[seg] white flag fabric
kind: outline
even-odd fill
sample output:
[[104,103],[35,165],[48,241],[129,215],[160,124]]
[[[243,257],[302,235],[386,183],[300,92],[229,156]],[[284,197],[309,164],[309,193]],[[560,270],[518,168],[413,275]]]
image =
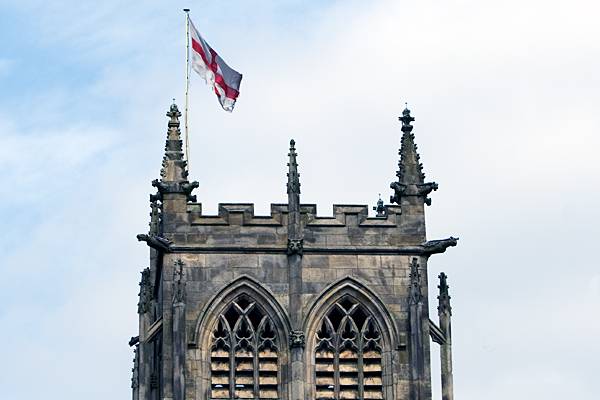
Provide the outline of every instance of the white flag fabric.
[[242,75],[228,66],[223,60],[208,44],[201,36],[190,20],[190,27],[192,50],[192,67],[209,85],[213,87],[216,94],[223,109],[230,112],[233,111],[237,97],[239,96],[239,91]]

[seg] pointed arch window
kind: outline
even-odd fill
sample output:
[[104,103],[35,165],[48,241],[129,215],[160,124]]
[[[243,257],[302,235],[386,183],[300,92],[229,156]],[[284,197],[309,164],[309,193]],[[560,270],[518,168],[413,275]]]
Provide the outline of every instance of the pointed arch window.
[[278,338],[272,320],[266,313],[253,299],[246,295],[242,295],[232,302],[219,317],[211,338],[211,399],[275,399],[279,398]]
[[382,370],[382,342],[380,330],[376,322],[366,309],[351,296],[345,296],[333,304],[324,318],[316,335],[315,360],[315,372],[316,396],[317,400],[360,399],[383,399]]

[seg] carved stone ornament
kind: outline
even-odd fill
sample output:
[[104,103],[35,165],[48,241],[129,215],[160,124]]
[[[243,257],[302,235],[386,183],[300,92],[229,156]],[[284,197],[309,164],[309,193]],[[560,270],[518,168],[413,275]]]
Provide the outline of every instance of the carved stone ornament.
[[167,182],[156,180],[152,180],[152,186],[156,187],[161,195],[171,193],[182,193],[187,195],[189,201],[195,201],[196,197],[190,193],[194,190],[199,187],[199,183],[197,181],[189,182],[186,181],[182,182],[177,181],[173,182]]
[[379,194],[379,198],[377,202],[377,205],[373,207],[373,210],[377,212],[376,216],[379,217],[385,217],[387,213],[387,210],[382,199],[381,198],[381,194]]
[[173,280],[174,282],[174,294],[173,303],[185,303],[185,288],[186,284],[184,278],[184,268],[183,270],[184,263],[179,259],[175,261],[174,266]]
[[425,205],[431,205],[431,200],[428,196],[432,191],[436,191],[438,188],[438,184],[434,182],[430,182],[421,184],[405,184],[398,182],[392,182],[389,187],[394,190],[394,194],[390,198],[390,202],[395,203],[400,205],[400,203],[402,196],[416,196],[423,197]]
[[416,304],[422,301],[421,285],[421,275],[419,270],[419,266],[417,258],[413,258],[411,263],[410,282],[410,300],[411,304]]
[[291,348],[295,348],[299,347],[303,348],[305,345],[305,336],[303,331],[297,331],[295,330],[290,332],[289,339]]
[[287,252],[288,255],[298,254],[301,255],[303,254],[303,239],[288,239]]
[[426,241],[423,245],[425,249],[425,253],[430,254],[434,254],[441,253],[445,252],[448,247],[452,247],[456,246],[459,239],[454,237],[450,237],[446,239]]
[[451,316],[452,310],[450,303],[451,296],[449,296],[448,286],[447,281],[447,275],[443,272],[438,276],[440,283],[438,286],[439,290],[438,303],[438,313],[440,314],[445,313]]
[[151,269],[147,268],[142,271],[142,275],[140,283],[140,287],[138,309],[138,313],[143,314],[149,311],[152,300],[153,290],[152,284],[150,281],[150,270]]
[[138,344],[134,349],[134,357],[133,362],[134,364],[132,369],[131,388],[135,390],[139,387],[139,363]]
[[158,235],[138,234],[137,237],[138,241],[145,241],[148,245],[150,247],[160,251],[166,252],[170,252],[170,247],[172,243],[171,241]]

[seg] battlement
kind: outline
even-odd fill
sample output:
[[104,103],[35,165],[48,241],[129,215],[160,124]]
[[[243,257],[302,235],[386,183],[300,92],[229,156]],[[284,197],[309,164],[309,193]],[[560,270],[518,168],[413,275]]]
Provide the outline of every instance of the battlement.
[[[289,212],[287,204],[270,204],[271,212],[269,216],[257,216],[254,212],[254,203],[219,203],[217,215],[202,215],[202,203],[188,203],[189,224],[193,226],[197,225],[206,226],[287,226],[287,216]],[[389,205],[385,207],[386,211],[384,216],[368,217],[368,205],[333,205],[333,216],[322,217],[317,215],[317,206],[313,204],[300,204],[300,214],[303,225],[308,228],[313,227],[376,227],[389,228],[398,227],[401,210],[399,206]]]
[[[173,248],[219,251],[226,249],[237,251],[251,251],[282,252],[287,249],[290,229],[291,214],[289,204],[271,204],[271,215],[263,216],[255,215],[253,203],[219,203],[217,215],[203,215],[201,203],[188,203],[186,212],[163,221],[162,237],[170,242]],[[316,204],[301,204],[298,208],[299,222],[304,248],[308,251],[321,251],[318,249],[335,249],[349,251],[368,248],[386,252],[395,251],[401,247],[417,246],[425,242],[424,226],[419,219],[423,216],[402,215],[401,206],[387,205],[382,216],[369,217],[367,205],[333,205],[333,216],[318,216]]]

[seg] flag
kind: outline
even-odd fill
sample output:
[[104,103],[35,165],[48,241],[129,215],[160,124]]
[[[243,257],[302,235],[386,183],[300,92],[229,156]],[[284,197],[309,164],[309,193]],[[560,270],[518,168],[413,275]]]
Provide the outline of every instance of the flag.
[[236,100],[239,95],[239,91],[242,75],[228,66],[224,61],[208,44],[201,36],[189,19],[191,37],[192,59],[191,67],[213,88],[223,109],[230,112],[233,110]]

